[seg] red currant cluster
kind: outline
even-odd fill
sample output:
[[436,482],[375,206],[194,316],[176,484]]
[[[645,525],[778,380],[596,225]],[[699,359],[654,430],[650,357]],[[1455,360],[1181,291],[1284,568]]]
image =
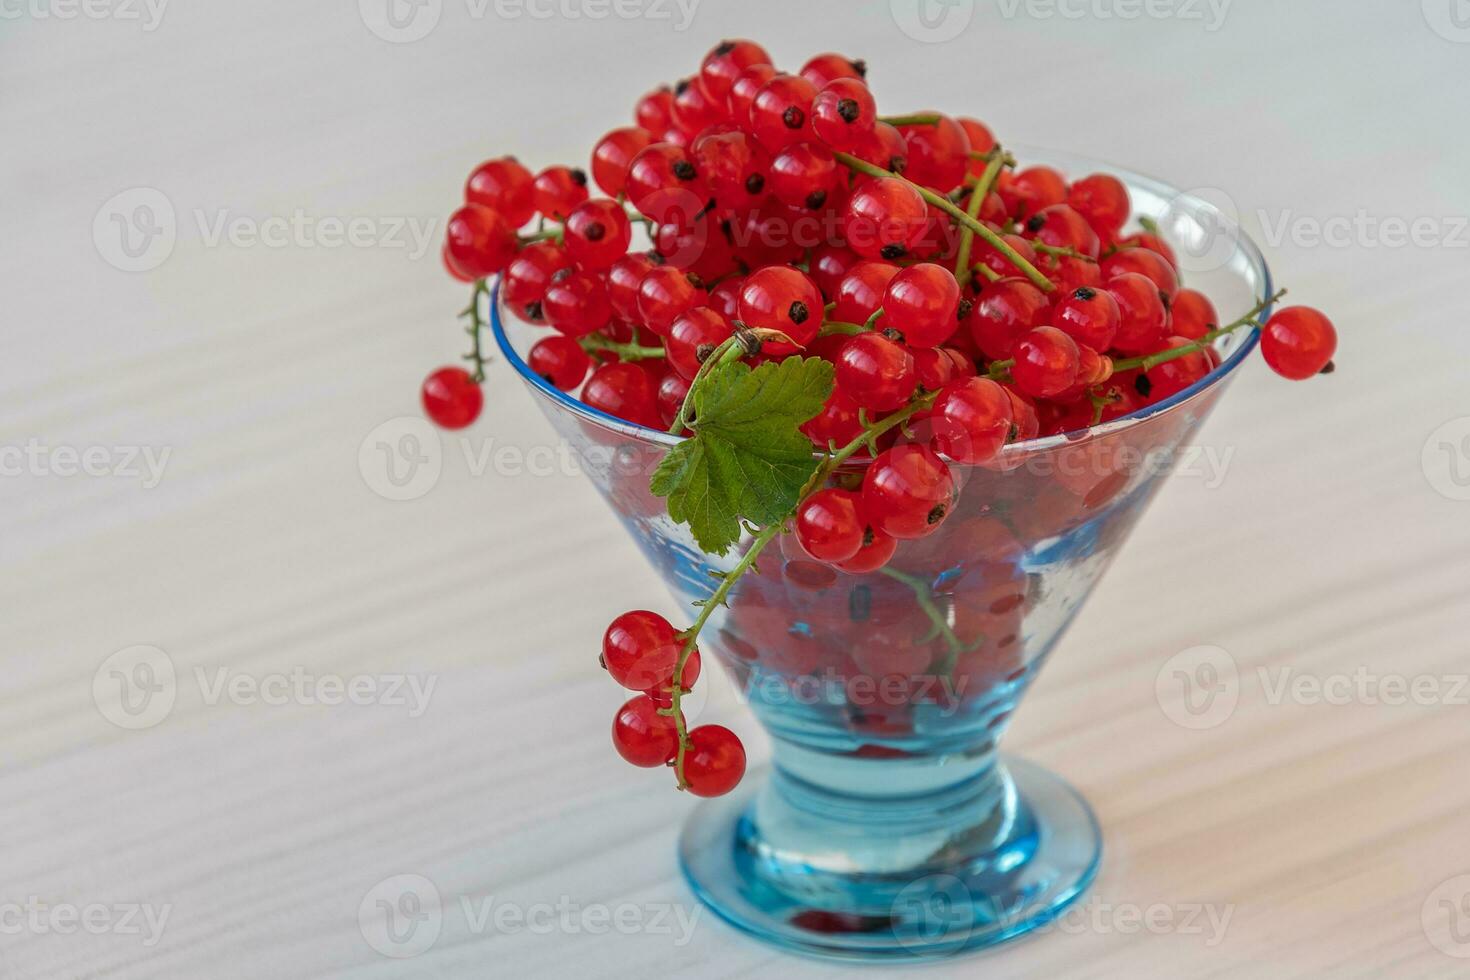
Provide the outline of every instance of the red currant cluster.
[[[880,570],[901,541],[931,535],[952,508],[956,490],[949,465],[987,464],[1010,442],[1084,429],[1176,395],[1207,376],[1220,362],[1213,342],[1242,326],[1261,327],[1264,359],[1281,375],[1300,380],[1330,370],[1337,337],[1327,317],[1307,307],[1285,309],[1258,323],[1269,301],[1224,325],[1207,296],[1181,285],[1176,256],[1148,222],[1131,234],[1128,192],[1116,177],[1094,173],[1071,182],[1050,166],[1019,167],[982,122],[934,112],[879,118],[863,64],[832,53],[815,56],[794,74],[779,71],[761,46],[743,39],[717,45],[691,78],[647,94],[634,107],[635,124],[607,132],[592,150],[590,176],[606,197],[591,198],[583,171],[556,165],[533,175],[511,156],[486,162],[469,175],[464,204],[449,220],[442,259],[452,275],[475,286],[470,308],[473,370],[441,368],[423,384],[424,410],[445,428],[468,426],[481,410],[480,304],[488,277],[499,273],[506,308],[527,323],[551,328],[529,351],[531,370],[594,408],[637,425],[686,433],[691,392],[711,365],[732,354],[756,366],[798,355],[830,361],[835,383],[822,408],[800,428],[831,462],[791,516],[797,541],[812,558],[854,575]],[[699,672],[694,640],[705,618],[683,634],[652,613],[634,612],[615,620],[604,643],[604,663],[617,680],[641,694],[622,707],[613,730],[618,750],[635,765],[675,764],[681,787],[710,796],[733,787],[745,765],[738,738],[716,725],[685,732],[678,697]],[[859,486],[823,486],[838,461],[872,455]],[[629,251],[639,224],[653,247]],[[681,664],[686,685],[671,682]]]
[[604,634],[601,663],[613,678],[624,687],[641,693],[626,702],[615,715],[612,729],[613,745],[624,759],[639,767],[674,765],[681,778],[681,787],[699,796],[718,796],[728,792],[740,781],[745,769],[745,753],[738,736],[720,725],[704,725],[687,731],[682,712],[674,703],[673,677],[682,662],[680,694],[688,693],[699,677],[701,661],[692,639],[679,634],[667,620],[653,612],[635,610],[618,616]]

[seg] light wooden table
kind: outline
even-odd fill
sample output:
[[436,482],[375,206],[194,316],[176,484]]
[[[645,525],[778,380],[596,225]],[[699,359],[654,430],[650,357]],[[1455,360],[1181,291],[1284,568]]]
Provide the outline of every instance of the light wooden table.
[[[420,376],[461,351],[452,315],[465,298],[438,270],[437,224],[422,252],[408,231],[441,220],[473,162],[511,150],[533,165],[576,160],[646,87],[681,74],[721,35],[754,35],[789,63],[828,47],[868,57],[883,105],[973,111],[1007,139],[1070,148],[1230,195],[1297,299],[1329,309],[1345,335],[1336,377],[1297,387],[1249,367],[1200,442],[1229,462],[1222,479],[1178,476],[1159,499],[1022,711],[1010,747],[1066,775],[1095,803],[1107,833],[1106,867],[1084,910],[1047,936],[929,970],[928,976],[1462,976],[1470,965],[1466,580],[1470,570],[1466,187],[1469,44],[1444,4],[1237,0],[1216,24],[1208,4],[1159,2],[1128,21],[1129,0],[955,4],[920,23],[900,3],[702,1],[682,32],[678,5],[661,2],[639,19],[533,18],[549,8],[432,2],[415,15],[441,19],[421,40],[393,43],[372,32],[352,4],[194,2],[89,6],[38,0],[0,22],[3,317],[0,512],[0,974],[7,977],[838,976],[849,969],[775,954],[700,912],[676,875],[672,843],[691,802],[612,758],[605,727],[619,697],[593,665],[601,626],[623,607],[672,603],[586,483],[555,462],[555,438],[508,370],[493,368],[484,421],[445,448],[438,482],[417,500],[385,500],[361,475],[358,450],[378,425],[414,413]],[[427,878],[443,902],[434,944],[410,960],[380,955],[358,917],[422,885]],[[1169,685],[1180,653],[1205,644],[1229,652],[1236,704],[1192,729]],[[176,678],[174,702],[132,716],[107,695],[138,670],[137,645],[161,649]],[[304,703],[294,676],[390,685],[393,674],[435,683],[425,706],[379,686],[347,704]],[[721,678],[703,715],[755,732]],[[422,32],[427,21],[369,19],[390,37]],[[177,237],[143,249],[140,229],[163,228],[170,207]],[[1400,684],[1418,684],[1413,704],[1386,704]],[[135,255],[122,251],[114,214],[132,229]],[[1384,241],[1417,220],[1417,244]],[[357,245],[334,244],[356,218]]]

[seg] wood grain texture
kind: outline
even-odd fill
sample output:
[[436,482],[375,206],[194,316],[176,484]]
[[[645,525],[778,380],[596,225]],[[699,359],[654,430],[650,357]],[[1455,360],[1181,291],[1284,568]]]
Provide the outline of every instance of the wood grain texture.
[[[1221,480],[1180,475],[1165,489],[1021,711],[1009,747],[1065,774],[1094,802],[1106,830],[1106,867],[1082,914],[1041,938],[926,969],[927,976],[1464,976],[1470,909],[1455,878],[1469,872],[1466,696],[1470,507],[1422,464],[1430,435],[1466,416],[1465,233],[1469,53],[1428,4],[1238,0],[1215,28],[1188,15],[1073,18],[1025,4],[973,4],[971,24],[947,43],[921,44],[899,30],[888,3],[702,1],[685,31],[673,20],[507,17],[444,0],[440,24],[419,42],[389,43],[367,30],[355,4],[203,1],[166,6],[155,30],[117,18],[8,17],[0,34],[4,356],[0,358],[0,447],[150,447],[171,452],[161,482],[25,472],[0,478],[0,815],[0,976],[29,978],[538,976],[837,977],[850,969],[781,955],[742,938],[698,909],[676,874],[672,842],[690,804],[658,777],[616,764],[605,737],[618,696],[592,664],[602,625],[630,603],[674,611],[662,587],[582,478],[473,468],[476,452],[554,450],[554,435],[504,366],[492,368],[486,419],[447,451],[438,485],[417,501],[385,501],[360,476],[358,448],[379,423],[413,413],[421,374],[461,351],[451,317],[464,298],[438,270],[437,227],[425,252],[384,241],[388,225],[438,222],[476,159],[512,150],[533,166],[574,160],[649,87],[682,74],[722,35],[762,38],[785,63],[828,48],[868,57],[882,105],[972,111],[1008,140],[1063,146],[1230,196],[1297,300],[1328,308],[1345,336],[1336,377],[1302,387],[1247,368],[1200,439],[1229,462]],[[415,673],[437,681],[428,706],[209,703],[195,677]],[[140,643],[166,650],[180,677],[178,702],[157,726],[132,732],[108,722],[93,703],[93,676],[112,653]],[[430,878],[444,900],[443,933],[420,957],[387,959],[365,940],[357,910],[376,883],[404,873]],[[92,226],[104,202],[136,186],[162,191],[178,215],[177,245],[157,269],[127,274],[104,262]],[[1201,731],[1175,725],[1154,692],[1166,660],[1199,644],[1223,647],[1239,666],[1239,702],[1226,721]],[[210,242],[211,228],[301,214],[304,220],[370,218],[374,247]],[[1324,703],[1272,693],[1285,677],[1350,678],[1357,672],[1440,684],[1425,704]],[[162,936],[41,930],[16,918],[32,904],[167,907]],[[640,929],[476,927],[475,913],[490,907],[630,910]],[[704,715],[754,732],[725,682],[716,677]],[[1421,219],[1437,228],[1421,245],[1384,246],[1384,222]],[[1311,226],[1366,216],[1342,244],[1312,244]],[[1198,906],[1228,916],[1221,934],[1181,918]],[[1153,906],[1173,924],[1150,930],[1131,918]]]

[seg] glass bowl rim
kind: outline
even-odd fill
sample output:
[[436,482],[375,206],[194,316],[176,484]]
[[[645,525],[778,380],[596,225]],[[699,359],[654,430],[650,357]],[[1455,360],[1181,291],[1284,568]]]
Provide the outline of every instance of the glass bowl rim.
[[[1026,455],[1118,433],[1176,409],[1230,376],[1247,358],[1259,341],[1259,327],[1247,327],[1242,341],[1209,374],[1176,394],[1099,425],[1053,435],[1012,442],[1004,446],[998,458]],[[1275,304],[1269,301],[1275,292],[1271,271],[1260,249],[1239,224],[1209,203],[1166,182],[1125,168],[1065,151],[1017,144],[1009,147],[1020,158],[1067,158],[1092,172],[1107,173],[1124,181],[1130,188],[1137,186],[1167,200],[1178,200],[1215,211],[1225,227],[1232,232],[1237,247],[1259,275],[1263,290],[1257,301],[1266,304],[1256,320],[1269,319]],[[504,357],[528,386],[558,407],[611,432],[651,444],[669,447],[683,441],[686,437],[634,424],[593,408],[534,373],[512,343],[506,331],[499,300],[502,276],[497,274],[488,292],[490,324],[494,338]]]

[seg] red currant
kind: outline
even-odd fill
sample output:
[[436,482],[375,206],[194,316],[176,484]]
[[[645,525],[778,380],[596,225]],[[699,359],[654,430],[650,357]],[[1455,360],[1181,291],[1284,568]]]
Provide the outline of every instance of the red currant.
[[1009,358],[1018,339],[1032,328],[1041,325],[1050,305],[1047,295],[1029,281],[1017,278],[999,280],[985,287],[975,305],[970,318],[970,328],[974,340],[985,356],[994,359]]
[[641,320],[637,305],[639,286],[646,274],[660,264],[644,254],[629,254],[618,259],[609,268],[607,274],[607,286],[610,303],[618,316],[630,320]]
[[[1149,387],[1149,401],[1155,402],[1169,397],[1186,389],[1210,373],[1214,365],[1203,350],[1197,350],[1190,353],[1158,364],[1146,371]],[[1167,339],[1160,351],[1164,351],[1192,345],[1192,341],[1180,336],[1174,336]]]
[[871,527],[866,527],[864,534],[863,543],[857,553],[851,558],[834,564],[837,568],[850,574],[867,574],[878,571],[890,561],[897,549],[897,542],[894,538]]
[[472,279],[481,279],[500,271],[509,264],[516,254],[517,244],[515,229],[498,210],[471,202],[452,213],[447,226],[446,249],[451,262]]
[[563,221],[576,205],[588,200],[587,177],[584,171],[563,166],[551,166],[540,172],[535,178],[533,184],[533,200],[536,211],[549,218]]
[[952,348],[940,348],[924,349],[912,350],[916,366],[916,372],[920,387],[928,391],[937,391],[954,380],[976,376],[976,366],[965,353]]
[[615,716],[612,728],[612,738],[615,749],[625,760],[636,766],[649,767],[664,765],[676,757],[678,746],[677,728],[673,718],[659,713],[662,706],[646,694],[641,694],[626,702]]
[[840,282],[834,299],[835,305],[832,318],[840,322],[865,324],[882,305],[889,284],[901,269],[897,266],[886,262],[870,260],[861,260],[854,264]]
[[866,63],[860,59],[850,59],[837,53],[825,53],[814,56],[805,63],[799,74],[819,89],[839,79],[865,80],[867,72]]
[[530,350],[528,360],[531,371],[564,392],[572,390],[581,384],[591,364],[590,358],[575,339],[561,335],[552,335],[539,340]]
[[1104,281],[1108,282],[1119,275],[1133,273],[1144,275],[1154,283],[1159,290],[1171,299],[1178,293],[1180,287],[1177,272],[1167,259],[1155,252],[1141,248],[1132,248],[1116,252],[1101,261],[1100,266]]
[[542,310],[552,326],[568,336],[579,337],[601,329],[607,326],[613,316],[605,280],[601,276],[581,270],[565,269],[552,276],[542,303]]
[[421,399],[426,415],[439,426],[446,429],[462,429],[476,420],[483,406],[483,391],[466,370],[456,367],[445,367],[434,372],[427,377],[422,386]]
[[733,329],[731,324],[723,315],[708,307],[698,307],[681,313],[672,323],[666,341],[667,360],[676,373],[688,380],[693,379],[701,364],[700,353],[702,347],[707,352],[730,337]]
[[[1017,273],[1017,267],[1015,263],[984,240],[976,238],[974,242],[973,256],[976,263],[983,265],[1002,277],[1014,277]],[[1034,266],[1039,264],[1036,250],[1030,241],[1016,234],[1005,234],[1001,238],[1024,259]]]
[[830,488],[816,492],[802,502],[796,513],[795,532],[798,541],[804,550],[815,559],[827,562],[845,561],[855,556],[863,544],[865,524],[859,512],[859,494],[840,489]]
[[865,431],[859,416],[859,406],[843,392],[834,390],[827,399],[821,412],[802,425],[801,429],[812,441],[815,446],[825,449],[834,446],[840,448],[850,443]]
[[521,250],[507,268],[502,280],[502,294],[508,305],[522,310],[529,304],[540,304],[553,275],[570,266],[571,262],[564,249],[552,240],[531,243]]
[[1147,232],[1140,232],[1118,239],[1116,243],[1116,249],[1125,250],[1132,248],[1143,248],[1156,253],[1164,258],[1177,270],[1178,260],[1171,246],[1158,235]]
[[749,113],[750,130],[759,142],[773,154],[789,144],[810,138],[809,120],[817,91],[813,84],[800,76],[780,74],[774,76],[757,91],[751,103]]
[[968,464],[984,463],[994,457],[1008,441],[1013,424],[1012,402],[1003,387],[990,379],[973,377],[949,385],[940,390],[931,411],[930,420],[936,449],[957,462]]
[[673,93],[671,88],[665,85],[643,96],[635,106],[634,116],[637,126],[651,133],[662,133],[673,126]]
[[[996,141],[991,130],[980,121],[970,118],[961,117],[958,122],[969,140],[972,153],[986,154],[995,147]],[[970,176],[981,177],[986,167],[986,161],[976,158],[971,158],[968,163],[968,171]]]
[[1330,320],[1319,311],[1308,307],[1290,307],[1277,312],[1267,322],[1261,336],[1262,353],[1270,367],[1281,376],[1295,380],[1303,380],[1321,372],[1330,364],[1336,349],[1336,331]]
[[770,64],[756,64],[748,67],[741,72],[732,83],[728,97],[730,115],[735,124],[744,129],[749,129],[751,118],[750,112],[755,96],[765,84],[780,73]]
[[1130,213],[1130,203],[1126,188],[1117,178],[1104,174],[1093,174],[1074,182],[1068,190],[1067,202],[1084,217],[1101,238],[1114,239],[1121,230]]
[[738,318],[739,295],[744,283],[744,277],[738,275],[723,280],[708,292],[708,305],[727,319],[732,321]]
[[[921,263],[902,269],[889,281],[882,304],[884,325],[902,333],[904,343],[913,348],[934,348],[947,340],[955,331],[959,324],[960,289],[955,277],[948,269],[933,263]],[[964,314],[970,313],[968,303]]]
[[638,285],[638,316],[649,329],[661,336],[667,334],[679,314],[705,304],[709,296],[698,280],[672,266],[662,265],[649,270]]
[[1056,248],[1070,248],[1089,258],[1096,258],[1100,249],[1100,240],[1098,234],[1081,214],[1067,204],[1054,204],[1039,210],[1028,219],[1025,226],[1028,233],[1043,244]]
[[590,407],[637,425],[657,429],[662,428],[657,403],[657,393],[654,381],[648,372],[635,363],[615,362],[598,367],[592,374],[583,390],[581,400]]
[[687,396],[690,386],[689,380],[674,372],[668,372],[659,383],[656,395],[656,402],[662,424],[666,428],[672,424]]
[[659,223],[680,219],[686,224],[703,208],[708,193],[689,151],[670,143],[656,143],[642,149],[633,159],[627,174],[626,191],[628,199],[641,213]]
[[908,152],[907,141],[899,130],[889,124],[879,121],[874,126],[870,133],[860,141],[852,151],[854,155],[867,162],[897,174],[902,174],[907,170]]
[[752,41],[746,40],[725,40],[715,47],[704,57],[700,70],[700,77],[708,93],[716,100],[724,104],[736,79],[747,69],[756,65],[771,66],[771,58],[764,48]]
[[450,255],[447,242],[441,246],[441,258],[446,271],[456,280],[463,283],[474,282],[473,278],[456,264]]
[[1079,287],[1058,302],[1051,316],[1051,323],[1068,334],[1079,344],[1101,351],[1111,347],[1121,319],[1121,314],[1115,298],[1107,291],[1090,287]]
[[948,192],[962,181],[969,169],[971,145],[965,129],[953,119],[943,114],[931,113],[938,116],[938,124],[923,124],[898,127],[908,146],[907,167],[903,175],[911,180],[942,192]]
[[838,171],[832,152],[818,143],[802,142],[788,145],[777,154],[770,164],[770,187],[777,198],[789,206],[814,210],[820,209],[827,203],[829,195],[838,188]]
[[1168,313],[1158,286],[1150,279],[1138,273],[1123,273],[1111,279],[1106,288],[1116,301],[1120,312],[1119,326],[1113,341],[1113,346],[1126,354],[1145,354],[1158,349],[1166,336]]
[[718,96],[709,90],[701,76],[679,82],[675,87],[672,107],[673,121],[676,128],[691,137],[696,135],[708,127],[725,120],[727,111],[727,103],[724,95]]
[[953,477],[944,461],[929,447],[917,444],[900,444],[879,454],[867,468],[862,485],[862,510],[875,528],[896,539],[912,539],[927,536],[938,528],[953,506],[955,495]]
[[535,210],[532,174],[513,157],[505,157],[484,162],[472,172],[466,183],[465,198],[467,203],[481,205],[495,210],[504,216],[514,230],[530,219]]
[[904,257],[922,240],[928,223],[928,209],[924,200],[910,183],[896,178],[881,178],[866,183],[855,189],[848,201],[843,218],[843,230],[850,247],[864,257],[894,260]]
[[746,209],[755,207],[766,197],[771,160],[769,154],[743,131],[714,132],[698,137],[691,146],[694,162],[703,181],[721,208]]
[[850,270],[861,261],[859,256],[844,245],[825,243],[816,247],[812,254],[809,266],[811,277],[825,297],[835,299],[841,283]]
[[1018,340],[1014,353],[1015,362],[1010,371],[1017,387],[1023,393],[1040,398],[1051,398],[1067,390],[1076,382],[1079,370],[1079,352],[1076,342],[1065,333],[1051,326],[1041,326],[1030,331]]
[[577,206],[566,219],[564,239],[567,253],[581,268],[593,271],[604,271],[626,254],[631,238],[631,226],[625,211],[617,202],[606,199],[588,200]]
[[1001,195],[1011,216],[1022,219],[1046,207],[1066,202],[1067,188],[1065,179],[1056,169],[1045,166],[1035,166],[1020,171],[1012,175],[1004,170],[997,182],[997,190]]
[[[637,691],[649,691],[671,683],[674,669],[684,645],[673,626],[662,616],[646,610],[636,610],[624,613],[614,619],[605,632],[602,649],[602,663],[614,680],[623,687]],[[631,367],[631,365],[610,365],[599,370],[598,374],[615,367]]]
[[872,133],[877,121],[875,100],[865,84],[856,78],[841,78],[831,82],[819,91],[812,108],[812,129],[819,139],[835,150],[851,150]]
[[702,725],[688,732],[689,746],[686,750],[683,767],[685,779],[689,792],[701,797],[718,797],[731,791],[739,782],[745,772],[746,760],[744,748],[738,737],[726,728],[716,725]]
[[785,266],[768,266],[750,274],[742,284],[737,318],[750,327],[777,330],[787,335],[793,342],[767,341],[762,348],[763,353],[775,358],[786,356],[807,345],[816,335],[822,321],[824,305],[821,294],[814,283],[801,271]]
[[1175,335],[1194,340],[1202,338],[1210,331],[1219,326],[1218,314],[1210,300],[1200,292],[1186,288],[1179,291],[1174,297],[1170,307],[1171,315],[1171,327]]
[[891,411],[904,405],[916,390],[917,376],[914,359],[907,349],[877,333],[869,332],[854,336],[841,348],[835,370],[837,387],[857,404],[873,411]]
[[636,155],[655,141],[652,133],[640,127],[628,127],[611,130],[594,147],[591,165],[593,179],[601,190],[610,197],[616,197],[624,192],[631,163]]

